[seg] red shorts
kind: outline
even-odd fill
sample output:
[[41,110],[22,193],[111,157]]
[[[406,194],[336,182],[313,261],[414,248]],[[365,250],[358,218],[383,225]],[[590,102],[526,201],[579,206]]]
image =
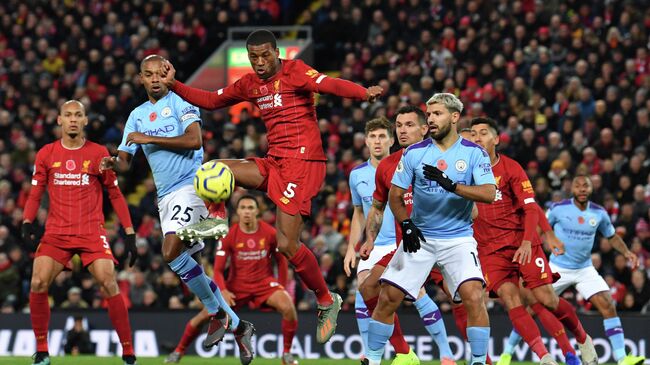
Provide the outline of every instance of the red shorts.
[[267,192],[268,197],[284,212],[290,215],[296,215],[311,216],[311,201],[319,192],[324,181],[326,169],[326,161],[303,160],[292,158],[283,158],[271,156],[263,158],[251,158],[256,164],[265,181],[257,189]]
[[514,255],[518,248],[514,247],[506,247],[486,255],[480,257],[480,261],[487,287],[490,292],[496,293],[500,286],[508,281],[514,284],[518,287],[520,276],[523,280],[524,287],[531,289],[547,284],[551,284],[556,280],[541,245],[536,245],[532,247],[530,263],[521,265],[512,261]]
[[44,256],[50,257],[67,267],[70,268],[69,262],[75,254],[79,254],[84,267],[99,259],[107,259],[111,260],[116,264],[118,263],[113,255],[106,237],[105,232],[98,232],[93,234],[73,235],[46,234],[42,237],[36,252],[35,257]]
[[247,304],[251,309],[257,309],[264,305],[272,294],[279,290],[284,290],[284,287],[278,283],[276,278],[270,277],[263,280],[257,285],[254,287],[243,288],[235,283],[231,285],[227,282],[227,287],[235,296],[235,309],[239,309]]

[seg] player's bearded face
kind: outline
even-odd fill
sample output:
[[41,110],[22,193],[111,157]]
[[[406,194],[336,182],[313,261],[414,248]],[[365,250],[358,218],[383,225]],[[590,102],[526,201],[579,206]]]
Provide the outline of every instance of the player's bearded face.
[[267,79],[273,76],[278,72],[280,64],[279,61],[279,50],[272,47],[271,43],[265,43],[261,45],[248,45],[248,57],[252,67],[257,76],[262,79]]
[[591,194],[593,189],[591,183],[591,181],[585,178],[580,177],[575,179],[572,185],[572,192],[576,200],[580,203],[585,203],[589,198]]
[[450,132],[452,127],[453,115],[444,105],[436,103],[427,105],[427,119],[431,136],[435,140],[439,141],[445,138]]

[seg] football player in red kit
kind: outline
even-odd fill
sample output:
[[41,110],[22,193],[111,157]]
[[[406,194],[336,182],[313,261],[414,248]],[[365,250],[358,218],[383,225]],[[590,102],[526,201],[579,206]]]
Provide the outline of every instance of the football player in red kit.
[[[556,295],[552,288],[553,276],[537,232],[539,216],[541,210],[535,200],[533,188],[524,170],[516,161],[496,152],[496,146],[499,141],[497,124],[493,119],[480,117],[471,120],[473,141],[486,149],[490,159],[497,186],[495,201],[491,204],[477,202],[478,214],[473,224],[474,236],[478,243],[478,252],[488,290],[496,294],[502,299],[514,326],[531,348],[541,359],[541,364],[554,364],[555,362],[542,342],[540,332],[521,300],[519,289],[520,276],[525,286],[531,290],[539,303],[530,307],[536,312],[546,309],[553,313],[576,337],[584,364],[593,364],[597,359],[591,338],[585,332],[571,304]],[[566,362],[571,365],[580,363],[574,351],[567,354]]]
[[[267,30],[256,30],[249,35],[246,42],[248,56],[254,71],[245,75],[233,84],[214,92],[193,88],[175,80],[175,71],[171,63],[166,63],[161,70],[163,81],[170,89],[193,105],[210,110],[231,106],[242,101],[252,101],[260,109],[262,118],[266,126],[269,149],[266,157],[243,160],[223,160],[231,169],[239,186],[265,191],[277,207],[277,239],[279,251],[287,257],[306,286],[315,292],[318,304],[318,325],[316,336],[318,343],[326,343],[334,333],[342,299],[336,294],[331,294],[319,269],[318,262],[310,249],[300,242],[300,233],[303,226],[303,218],[311,214],[311,199],[317,195],[324,180],[326,159],[317,122],[314,103],[314,93],[325,93],[358,100],[375,101],[383,91],[379,86],[365,88],[349,81],[330,77],[317,71],[299,60],[280,59],[275,36]],[[188,227],[181,232],[186,238],[214,236],[209,219]],[[211,214],[215,209],[223,211],[223,203],[219,208],[211,207]],[[214,228],[224,221],[214,220]]]
[[[277,251],[276,231],[272,226],[258,219],[259,211],[257,200],[252,195],[244,195],[237,201],[237,215],[240,221],[231,227],[227,236],[222,239],[216,254],[214,268],[214,278],[219,287],[226,302],[238,309],[245,305],[255,308],[265,306],[274,309],[282,315],[283,352],[282,365],[297,365],[298,363],[290,352],[292,343],[297,327],[297,314],[292,299],[284,287],[286,283],[288,266],[286,258]],[[187,323],[182,337],[177,347],[166,359],[165,363],[178,363],[183,355],[187,346],[200,334],[200,329],[210,318],[205,308]],[[276,260],[278,271],[278,278],[274,277],[272,257]],[[228,258],[230,258],[228,278],[224,281],[224,272]]]
[[127,235],[125,242],[127,250],[130,254],[130,265],[134,264],[136,259],[135,234],[125,199],[119,189],[116,175],[112,170],[100,170],[100,161],[109,154],[106,148],[85,139],[83,130],[88,121],[83,104],[75,100],[70,100],[62,104],[57,121],[62,130],[62,138],[45,146],[37,152],[32,182],[32,186],[25,208],[22,229],[23,239],[28,246],[33,244],[33,234],[32,223],[37,213],[43,194],[47,188],[50,201],[45,232],[35,253],[29,300],[32,325],[37,344],[37,351],[34,357],[33,365],[50,365],[47,337],[50,315],[48,296],[49,287],[57,275],[68,266],[71,259],[76,253],[102,288],[107,298],[109,316],[122,344],[124,364],[136,364],[127,308],[117,285],[114,266],[116,262],[107,240],[102,210],[103,188],[107,189],[111,203]]

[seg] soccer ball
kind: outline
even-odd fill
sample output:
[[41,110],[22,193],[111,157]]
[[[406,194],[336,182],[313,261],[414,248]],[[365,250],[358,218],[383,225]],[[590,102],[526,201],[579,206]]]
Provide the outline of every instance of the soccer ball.
[[231,195],[235,186],[235,181],[233,173],[228,166],[221,162],[213,160],[205,163],[196,171],[194,179],[194,185],[196,193],[202,199],[206,201],[218,203],[227,200]]

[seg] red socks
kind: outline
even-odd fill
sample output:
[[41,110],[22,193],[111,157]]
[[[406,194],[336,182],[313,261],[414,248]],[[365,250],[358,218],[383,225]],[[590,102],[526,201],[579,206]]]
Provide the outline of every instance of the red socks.
[[219,203],[211,203],[208,205],[209,217],[214,218],[219,218],[224,219],[227,217],[226,212],[225,204],[226,203],[223,202]]
[[190,321],[188,321],[181,339],[174,351],[175,352],[179,352],[182,354],[184,354],[187,347],[199,336],[200,332],[200,328],[193,327]]
[[33,331],[35,335],[37,344],[36,352],[48,352],[48,344],[47,339],[50,316],[50,309],[48,299],[48,292],[40,293],[30,292],[29,303]]
[[[397,315],[395,312],[394,317],[394,329],[389,341],[395,350],[396,353],[401,354],[407,354],[410,350],[410,346],[405,341],[399,320]],[[365,301],[366,307],[371,315],[376,307],[378,302],[379,297],[375,297]]]
[[289,260],[294,267],[294,271],[306,285],[310,289],[315,293],[319,305],[324,306],[328,306],[332,304],[333,300],[323,277],[320,271],[318,262],[312,252],[307,248],[305,244],[301,244],[295,255]]
[[282,319],[281,325],[283,337],[283,353],[289,353],[291,349],[292,342],[296,332],[297,328],[297,320],[288,320]]
[[455,322],[456,326],[463,338],[467,341],[466,329],[467,327],[467,313],[465,309],[464,305],[456,305],[452,307],[452,312]]
[[558,306],[556,310],[552,312],[562,324],[572,332],[579,343],[584,343],[587,335],[580,322],[572,305],[564,299],[560,297]]
[[534,320],[527,311],[523,305],[511,309],[508,313],[510,319],[516,331],[521,335],[524,340],[530,347],[533,352],[540,358],[547,354],[548,350],[542,342],[539,330]]
[[547,308],[540,303],[534,303],[531,307],[547,333],[551,335],[556,341],[562,350],[565,357],[567,353],[576,353],[570,343],[563,325]]
[[108,305],[108,313],[113,326],[117,333],[123,349],[123,355],[134,355],[131,330],[129,319],[128,312],[121,294],[118,294],[107,299]]

